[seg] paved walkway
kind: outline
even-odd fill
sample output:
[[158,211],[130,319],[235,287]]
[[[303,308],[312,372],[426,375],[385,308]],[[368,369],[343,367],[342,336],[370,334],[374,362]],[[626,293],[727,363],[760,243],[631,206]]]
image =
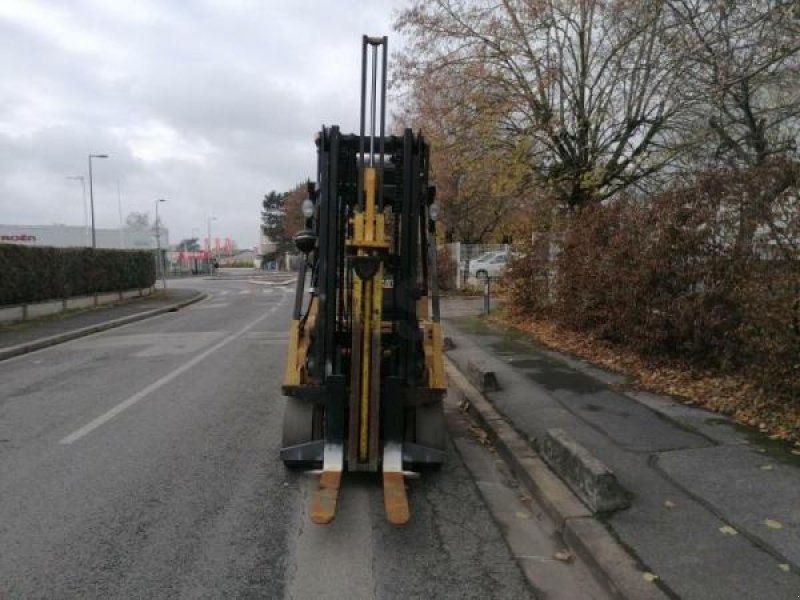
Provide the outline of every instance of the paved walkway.
[[800,599],[800,458],[715,414],[692,408],[654,394],[616,391],[626,382],[622,377],[538,346],[522,335],[489,325],[467,314],[479,312],[480,301],[455,298],[443,302],[446,332],[456,344],[448,356],[463,371],[468,361],[479,361],[495,372],[503,389],[485,395],[519,432],[531,439],[541,438],[548,428],[562,428],[616,473],[619,482],[633,494],[632,507],[606,517],[605,522],[619,540],[677,597],[689,599]]
[[170,288],[165,291],[160,290],[149,296],[111,305],[106,305],[85,310],[73,311],[49,317],[9,324],[0,325],[0,349],[22,345],[46,338],[101,324],[118,319],[162,308],[186,301],[198,295],[197,291],[189,289],[174,289]]

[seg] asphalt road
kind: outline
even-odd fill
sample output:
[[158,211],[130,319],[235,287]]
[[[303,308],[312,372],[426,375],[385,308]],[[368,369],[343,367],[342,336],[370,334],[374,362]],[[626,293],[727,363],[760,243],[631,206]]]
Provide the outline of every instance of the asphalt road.
[[208,300],[179,311],[85,338],[0,363],[0,597],[5,598],[478,598],[525,599],[534,595],[469,472],[451,443],[445,468],[410,483],[411,524],[401,529],[384,521],[381,486],[375,476],[346,477],[338,517],[330,527],[313,526],[306,515],[312,481],[309,475],[287,472],[278,458],[283,405],[279,389],[285,358],[293,287],[255,285],[244,280],[194,281],[178,284],[201,288],[213,294]]

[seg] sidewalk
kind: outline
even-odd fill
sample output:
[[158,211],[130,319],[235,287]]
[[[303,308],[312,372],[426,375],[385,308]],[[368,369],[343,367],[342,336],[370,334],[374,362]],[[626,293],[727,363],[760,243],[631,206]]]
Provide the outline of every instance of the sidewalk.
[[189,289],[171,289],[159,291],[150,296],[139,298],[124,302],[78,311],[72,311],[40,319],[0,325],[0,360],[12,357],[72,339],[180,308],[204,298],[204,293]]
[[625,378],[536,345],[520,334],[487,325],[475,317],[480,303],[456,297],[443,302],[446,335],[455,343],[447,357],[464,373],[469,362],[479,363],[495,373],[501,389],[483,394],[525,439],[541,440],[549,428],[560,428],[612,470],[623,487],[632,494],[631,507],[600,517],[615,538],[641,563],[643,570],[656,574],[661,589],[676,597],[688,599],[794,599],[800,598],[800,457],[760,440],[721,417],[650,393],[618,391]]

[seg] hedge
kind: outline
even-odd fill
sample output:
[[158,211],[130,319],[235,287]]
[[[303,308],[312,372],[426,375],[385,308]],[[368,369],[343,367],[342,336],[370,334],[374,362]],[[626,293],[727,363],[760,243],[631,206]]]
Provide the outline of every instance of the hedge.
[[[686,361],[701,368],[750,373],[763,388],[800,399],[800,203],[794,186],[765,207],[760,233],[751,244],[737,246],[737,238],[742,226],[741,197],[755,198],[763,190],[775,189],[774,180],[787,174],[783,172],[714,173],[699,177],[685,187],[650,196],[646,201],[621,198],[612,203],[589,207],[564,217],[557,232],[548,232],[519,250],[522,257],[512,262],[507,273],[508,302],[519,313],[549,317],[573,330],[590,332],[595,336],[632,349],[643,355]],[[556,245],[558,252],[547,251]]]
[[0,244],[0,306],[35,302],[100,293],[151,287],[155,281],[155,261],[153,251],[114,250],[82,248],[29,247],[12,244]]

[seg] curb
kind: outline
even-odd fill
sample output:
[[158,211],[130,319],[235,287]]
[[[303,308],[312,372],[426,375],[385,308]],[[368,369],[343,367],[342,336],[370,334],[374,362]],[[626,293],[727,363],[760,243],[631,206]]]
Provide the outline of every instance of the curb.
[[663,591],[657,583],[646,580],[647,573],[634,556],[628,553],[609,531],[562,481],[554,474],[526,440],[508,423],[485,397],[471,384],[450,359],[445,358],[448,381],[455,389],[469,413],[488,434],[497,451],[509,465],[514,473],[542,506],[566,542],[587,565],[603,587],[615,598],[623,600],[667,600],[670,596]]
[[94,325],[43,338],[22,344],[0,349],[0,361],[5,360],[89,335],[125,325],[169,312],[175,311],[207,298],[209,294],[199,291],[195,296],[174,304],[108,321]]

